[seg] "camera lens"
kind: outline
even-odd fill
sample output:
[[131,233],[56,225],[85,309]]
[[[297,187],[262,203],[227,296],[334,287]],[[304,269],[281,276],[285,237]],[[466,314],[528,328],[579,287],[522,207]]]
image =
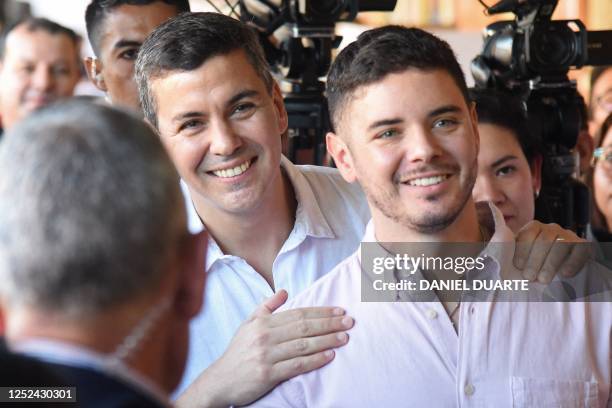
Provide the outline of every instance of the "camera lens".
[[574,62],[576,58],[576,40],[574,32],[564,25],[550,24],[535,30],[531,37],[531,49],[530,53],[531,61],[537,65],[537,69],[546,71],[566,69],[570,67]]

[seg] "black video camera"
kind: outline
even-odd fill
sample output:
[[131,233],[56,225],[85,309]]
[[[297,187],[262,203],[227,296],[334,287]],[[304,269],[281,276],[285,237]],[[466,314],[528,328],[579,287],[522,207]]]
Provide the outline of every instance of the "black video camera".
[[489,15],[510,11],[516,15],[515,21],[502,21],[491,24],[485,30],[483,52],[472,61],[472,73],[477,87],[493,88],[510,93],[522,100],[531,134],[544,146],[543,185],[540,197],[536,203],[536,218],[546,222],[555,222],[566,228],[571,228],[584,237],[589,219],[588,189],[571,177],[576,167],[571,150],[576,144],[579,133],[586,123],[584,100],[577,91],[575,81],[570,81],[567,75],[570,68],[579,68],[585,65],[606,65],[612,63],[612,55],[606,53],[612,45],[612,31],[588,31],[580,20],[550,20],[558,0],[504,0],[486,9]]
[[[327,74],[331,62],[332,50],[338,47],[342,38],[335,35],[336,22],[354,20],[359,11],[393,11],[397,0],[240,0],[240,20],[253,24],[258,28],[260,39],[270,66],[275,71],[291,84],[292,91],[285,95],[285,104],[289,117],[289,139],[288,158],[295,162],[298,150],[307,149],[314,149],[313,164],[322,164],[325,151],[324,136],[330,128],[326,100],[323,95],[324,85],[319,79]],[[281,36],[275,44],[269,39],[280,31]]]
[[552,78],[566,75],[570,68],[579,68],[585,65],[606,65],[611,58],[608,50],[612,43],[612,31],[587,31],[581,20],[550,20],[558,0],[532,0],[528,1],[506,0],[488,8],[488,13],[493,14],[512,11],[518,18],[514,21],[499,21],[488,26],[485,33],[485,43],[482,54],[473,62],[472,72],[477,82],[483,84],[489,81],[518,81],[540,76]]

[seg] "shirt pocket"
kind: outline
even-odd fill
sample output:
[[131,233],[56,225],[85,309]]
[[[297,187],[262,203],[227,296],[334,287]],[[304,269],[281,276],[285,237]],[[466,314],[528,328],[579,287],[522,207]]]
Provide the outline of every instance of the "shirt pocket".
[[512,401],[512,407],[517,408],[529,407],[546,408],[598,408],[598,382],[569,381],[541,378],[511,377]]

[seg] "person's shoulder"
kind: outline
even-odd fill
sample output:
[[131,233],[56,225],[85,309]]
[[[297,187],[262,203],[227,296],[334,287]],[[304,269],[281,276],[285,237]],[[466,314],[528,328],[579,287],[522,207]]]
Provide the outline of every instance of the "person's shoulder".
[[364,196],[359,185],[355,183],[348,183],[336,168],[312,165],[295,165],[296,169],[307,179],[314,188],[321,187],[333,187],[339,191],[351,194],[357,197]]
[[369,211],[365,194],[358,183],[347,183],[336,168],[311,165],[297,165],[296,168],[308,183],[313,192],[317,198],[325,198],[325,208],[331,208],[335,206],[339,206],[353,210],[358,213],[366,221],[369,217]]
[[283,307],[284,310],[303,307],[328,306],[333,306],[341,304],[345,304],[352,301],[355,295],[359,301],[359,295],[361,268],[357,250],[338,264],[328,273],[316,281],[306,289],[295,296],[291,297]]
[[78,391],[78,400],[82,406],[97,408],[116,406],[121,407],[133,406],[160,407],[164,406],[163,402],[159,401],[147,392],[137,386],[97,369],[86,367],[80,367],[58,363],[49,363],[50,367],[63,378],[72,386],[76,387]]

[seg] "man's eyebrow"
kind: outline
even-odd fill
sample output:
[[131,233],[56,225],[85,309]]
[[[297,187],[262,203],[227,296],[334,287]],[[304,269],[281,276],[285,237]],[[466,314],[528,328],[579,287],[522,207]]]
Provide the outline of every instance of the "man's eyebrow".
[[441,115],[447,113],[457,113],[461,112],[461,108],[459,106],[455,105],[445,105],[431,111],[427,116],[430,118]]
[[259,92],[255,90],[245,90],[238,93],[231,98],[230,99],[227,103],[227,105],[232,105],[239,101],[240,100],[245,98],[252,97],[259,95]]
[[395,125],[403,123],[403,119],[399,118],[392,118],[388,119],[384,119],[377,121],[374,122],[368,126],[368,130],[373,130],[380,127]]
[[139,48],[142,44],[142,42],[133,40],[122,40],[124,39],[120,40],[115,43],[113,48],[116,49],[128,47],[134,47]]
[[[175,122],[187,119],[205,117],[206,113],[199,111],[187,111],[189,112],[180,113],[173,117],[171,122]],[[260,95],[256,90],[245,90],[238,93],[231,98],[227,103],[227,105],[231,105],[235,103],[244,98]]]
[[491,166],[492,167],[496,167],[500,165],[509,160],[516,159],[518,159],[518,157],[514,155],[506,155],[492,163]]
[[188,111],[190,112],[180,113],[178,114],[172,118],[172,122],[176,122],[187,119],[202,117],[206,115],[202,112],[198,111]]
[[[456,105],[444,105],[429,112],[427,116],[430,118],[446,113],[456,113],[461,112],[461,108]],[[374,122],[368,126],[368,130],[373,130],[376,128],[386,126],[395,125],[403,123],[403,119],[399,118],[388,118],[390,119],[385,119]]]

